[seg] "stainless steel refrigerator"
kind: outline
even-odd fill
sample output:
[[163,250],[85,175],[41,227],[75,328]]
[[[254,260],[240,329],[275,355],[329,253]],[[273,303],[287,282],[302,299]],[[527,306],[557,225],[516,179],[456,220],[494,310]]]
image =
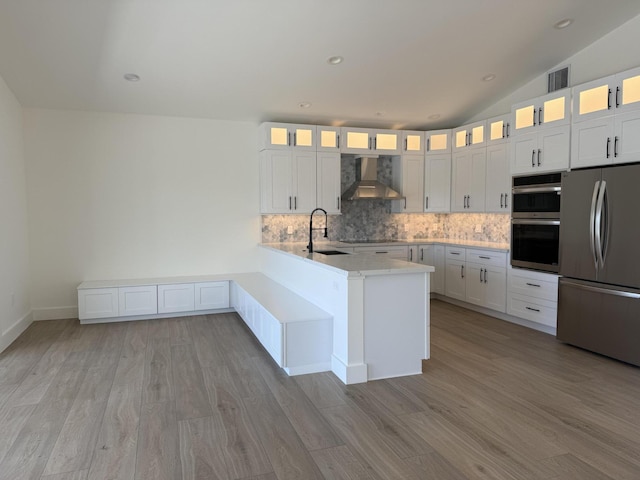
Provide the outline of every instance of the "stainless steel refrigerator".
[[557,336],[559,340],[633,364],[640,365],[640,165],[625,165],[568,172],[563,173],[560,226],[559,285]]

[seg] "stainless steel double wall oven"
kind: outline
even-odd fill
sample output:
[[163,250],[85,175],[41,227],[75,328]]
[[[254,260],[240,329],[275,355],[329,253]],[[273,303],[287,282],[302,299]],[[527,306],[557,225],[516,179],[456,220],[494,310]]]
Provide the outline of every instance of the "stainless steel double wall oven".
[[513,177],[512,190],[511,254],[511,266],[558,273],[559,268],[559,244],[561,189],[561,173],[549,173],[538,175]]

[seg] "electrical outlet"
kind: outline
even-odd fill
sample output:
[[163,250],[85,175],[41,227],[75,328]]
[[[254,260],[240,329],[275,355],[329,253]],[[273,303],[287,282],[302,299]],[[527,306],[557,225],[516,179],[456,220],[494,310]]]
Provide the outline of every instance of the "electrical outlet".
[[482,225],[480,224],[476,224],[475,227],[475,233],[482,233]]
[[288,235],[292,235],[293,233],[293,228],[290,224],[287,228],[287,233]]

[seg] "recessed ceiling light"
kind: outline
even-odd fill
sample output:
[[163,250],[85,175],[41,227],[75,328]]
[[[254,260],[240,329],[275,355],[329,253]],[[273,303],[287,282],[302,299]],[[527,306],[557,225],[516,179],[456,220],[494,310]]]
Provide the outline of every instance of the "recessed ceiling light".
[[494,74],[489,74],[482,77],[482,81],[487,82],[489,82],[495,79],[496,77],[496,75]]
[[343,62],[344,58],[341,56],[332,56],[327,59],[327,63],[331,65],[337,65]]
[[554,24],[554,28],[558,29],[562,29],[567,27],[573,23],[573,19],[571,19],[567,18],[557,22],[557,23]]
[[300,108],[309,108],[312,104],[309,102],[300,102],[299,105]]
[[440,118],[442,116],[439,114],[433,114],[429,116],[428,119],[435,120]]
[[138,82],[140,79],[139,75],[132,73],[126,73],[128,74],[124,74],[124,79],[131,82]]

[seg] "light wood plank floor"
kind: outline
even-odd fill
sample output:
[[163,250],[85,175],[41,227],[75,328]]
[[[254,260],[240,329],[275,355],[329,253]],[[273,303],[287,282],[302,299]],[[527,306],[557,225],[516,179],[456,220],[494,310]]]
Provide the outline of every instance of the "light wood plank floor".
[[562,344],[552,337],[434,300],[432,304],[432,356],[421,375],[345,387],[330,373],[289,377],[276,367],[236,314],[82,326],[75,320],[36,322],[0,357],[0,479],[84,480],[301,479],[493,479],[640,479],[640,369]]

